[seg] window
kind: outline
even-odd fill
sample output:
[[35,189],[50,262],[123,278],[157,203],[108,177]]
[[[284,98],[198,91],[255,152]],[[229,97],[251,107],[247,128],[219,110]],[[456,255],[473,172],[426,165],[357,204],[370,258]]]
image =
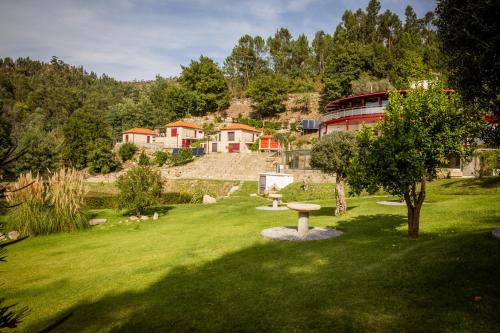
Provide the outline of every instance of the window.
[[228,141],[235,141],[235,132],[228,132]]
[[172,137],[176,137],[177,135],[177,128],[172,128],[171,131],[171,135]]

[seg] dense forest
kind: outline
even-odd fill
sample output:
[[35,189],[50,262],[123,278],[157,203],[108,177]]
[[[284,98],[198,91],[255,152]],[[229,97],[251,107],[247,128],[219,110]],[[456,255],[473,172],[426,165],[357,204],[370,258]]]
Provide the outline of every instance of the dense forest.
[[441,53],[434,13],[430,12],[419,18],[409,5],[403,19],[389,10],[382,12],[379,0],[371,0],[365,10],[345,11],[342,20],[331,34],[319,30],[311,42],[303,34],[294,39],[287,28],[279,28],[274,35],[266,37],[243,35],[221,65],[203,55],[186,66],[181,66],[182,72],[178,78],[164,78],[159,76],[152,82],[120,82],[105,75],[99,76],[80,67],[72,66],[55,57],[47,63],[26,58],[12,59],[8,58],[0,59],[0,105],[3,123],[7,124],[12,137],[20,149],[25,149],[26,153],[14,163],[14,172],[30,170],[43,173],[55,169],[60,163],[81,168],[88,166],[95,172],[106,172],[115,169],[118,163],[110,158],[112,146],[123,130],[134,127],[152,128],[189,115],[201,115],[226,108],[232,97],[251,97],[257,116],[271,117],[284,109],[283,104],[290,92],[321,92],[323,104],[339,97],[363,91],[408,87],[411,81],[433,78],[447,79],[447,68]]

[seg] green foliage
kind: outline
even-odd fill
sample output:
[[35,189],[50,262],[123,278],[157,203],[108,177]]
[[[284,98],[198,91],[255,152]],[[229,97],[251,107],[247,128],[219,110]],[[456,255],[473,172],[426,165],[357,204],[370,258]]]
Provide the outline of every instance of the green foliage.
[[138,158],[138,164],[142,166],[147,166],[151,165],[151,161],[149,157],[145,152],[145,150],[142,150]]
[[199,61],[192,60],[189,66],[186,67],[182,66],[182,73],[179,80],[184,87],[195,94],[198,101],[197,115],[202,115],[210,111],[220,110],[229,104],[229,91],[222,72],[213,60],[204,56],[200,56]]
[[335,174],[339,177],[346,177],[346,172],[349,167],[351,159],[357,154],[357,142],[354,134],[350,132],[334,132],[323,137],[317,144],[313,146],[311,153],[311,167],[320,170],[325,173],[330,174]]
[[[439,38],[442,44],[442,49],[446,56],[446,61],[450,71],[449,79],[468,103],[481,102],[483,107],[500,118],[500,82],[498,53],[499,37],[498,2],[485,0],[477,1],[443,0],[439,1],[436,12],[438,16],[437,22]],[[496,126],[494,134],[489,134],[490,144],[500,146],[500,126]]]
[[373,128],[365,128],[360,134],[359,138],[360,153],[356,161],[356,169],[351,180],[356,190],[374,185],[382,186],[390,194],[401,196],[408,192],[411,186],[420,182],[423,177],[430,181],[436,178],[438,169],[447,162],[447,156],[451,153],[457,153],[462,156],[468,156],[474,148],[479,120],[477,113],[469,113],[464,110],[459,97],[455,94],[448,95],[435,87],[428,90],[419,89],[408,92],[405,97],[397,92],[391,92],[384,120],[376,129],[384,134],[378,137],[373,136]]
[[154,159],[154,163],[158,166],[160,167],[166,164],[167,162],[171,157],[171,156],[168,152],[159,150],[161,151],[159,151],[155,152]]
[[500,150],[497,149],[495,150],[477,151],[474,155],[479,158],[479,170],[477,170],[477,175],[480,179],[485,176],[493,176],[496,171],[498,176],[498,170],[500,170]]
[[134,143],[130,142],[126,142],[121,145],[118,152],[123,162],[124,162],[131,159],[137,150],[138,148]]
[[180,149],[177,155],[173,155],[171,159],[171,165],[174,166],[184,165],[194,160],[192,152],[193,151],[189,148],[183,148],[181,149]]
[[118,204],[117,197],[113,195],[88,195],[84,197],[84,204],[86,208],[91,209],[102,209],[111,208],[113,209],[118,208]]
[[88,157],[92,146],[99,142],[99,146],[103,142],[110,144],[108,133],[109,133],[109,128],[103,120],[103,119],[94,113],[83,110],[79,110],[72,115],[68,121],[63,127],[64,139],[64,148],[63,155],[70,165],[80,169],[86,166],[89,162]]
[[115,155],[110,148],[110,144],[102,140],[95,140],[92,144],[88,146],[87,161],[87,165],[91,174],[95,174],[99,173],[106,174],[115,170],[116,170],[120,163],[116,160]]
[[259,114],[264,117],[269,116],[273,116],[284,111],[285,107],[284,103],[288,97],[288,92],[286,79],[278,75],[265,75],[267,76],[262,76],[251,82],[248,89],[247,94],[252,100],[253,106]]
[[163,186],[163,183],[160,172],[147,166],[138,166],[129,170],[123,175],[118,178],[117,183],[117,187],[119,188],[118,205],[120,209],[127,208],[133,211],[137,214],[143,213],[145,209],[157,203],[161,198]]
[[358,79],[351,82],[351,87],[353,94],[357,94],[361,93],[382,91],[386,91],[394,89],[389,80],[385,79],[378,79],[369,75],[366,73],[362,73]]
[[192,203],[192,199],[193,195],[191,193],[183,192],[165,192],[167,193],[163,193],[160,200],[160,204],[164,205],[175,204],[185,204]]
[[253,143],[250,146],[250,150],[256,152],[254,151],[259,151],[259,146],[260,140],[261,139],[257,140]]

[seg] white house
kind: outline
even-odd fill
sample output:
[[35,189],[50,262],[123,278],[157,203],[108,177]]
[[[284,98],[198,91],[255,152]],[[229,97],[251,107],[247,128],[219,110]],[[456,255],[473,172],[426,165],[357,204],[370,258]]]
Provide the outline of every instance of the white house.
[[124,143],[129,142],[133,143],[137,145],[153,144],[155,140],[156,136],[156,132],[152,130],[144,128],[133,128],[126,131],[122,133],[122,140]]
[[156,139],[156,144],[164,148],[187,148],[191,147],[192,142],[196,140],[204,139],[204,131],[199,125],[192,123],[181,121],[175,121],[158,128],[158,135]]
[[262,132],[248,125],[237,123],[228,125],[224,128],[215,136],[216,140],[215,142],[210,142],[208,148],[205,143],[205,152],[227,152],[231,153],[250,152],[250,147],[259,137]]

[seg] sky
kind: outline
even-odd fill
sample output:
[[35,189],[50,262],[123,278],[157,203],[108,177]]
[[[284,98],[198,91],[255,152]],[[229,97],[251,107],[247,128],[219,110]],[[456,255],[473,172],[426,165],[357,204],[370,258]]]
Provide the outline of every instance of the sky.
[[[179,75],[182,65],[188,65],[191,59],[197,59],[201,54],[211,57],[221,65],[240,37],[246,34],[259,35],[265,38],[273,34],[281,27],[287,27],[295,38],[304,32],[311,42],[316,31],[322,30],[332,34],[346,9],[366,8],[368,0],[186,0],[80,0],[0,0],[0,57],[27,57],[48,62],[53,55],[67,63],[84,67],[89,72],[104,73],[119,80],[152,80],[158,74],[166,77]],[[435,9],[435,0],[381,0],[381,12],[390,9],[404,18],[404,8],[411,4],[420,18],[426,12]]]

